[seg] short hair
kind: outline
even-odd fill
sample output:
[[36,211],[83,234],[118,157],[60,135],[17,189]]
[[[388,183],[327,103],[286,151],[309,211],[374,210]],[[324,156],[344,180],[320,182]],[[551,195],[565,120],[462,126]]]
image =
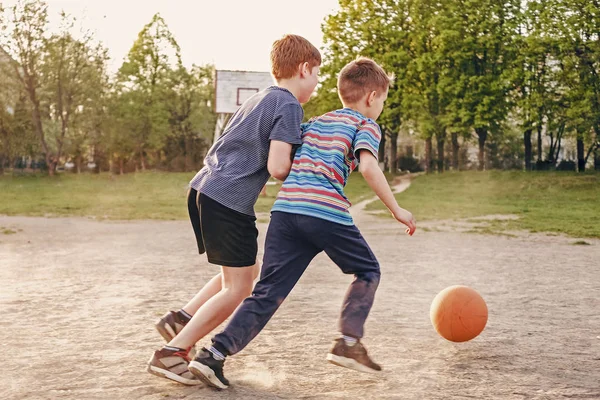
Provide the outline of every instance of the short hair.
[[311,69],[316,66],[320,66],[322,61],[320,51],[306,39],[297,35],[288,34],[273,43],[270,55],[271,63],[271,73],[276,80],[293,78],[298,71],[298,66],[303,63],[308,62]]
[[338,81],[338,93],[343,103],[354,103],[360,100],[364,95],[373,91],[379,91],[383,92],[390,88],[392,80],[381,66],[371,59],[364,57],[359,57],[342,68],[339,74]]

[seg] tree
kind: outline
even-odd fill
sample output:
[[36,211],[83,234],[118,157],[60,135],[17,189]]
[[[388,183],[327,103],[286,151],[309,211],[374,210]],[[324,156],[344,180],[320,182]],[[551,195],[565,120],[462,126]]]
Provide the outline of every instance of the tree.
[[[557,7],[562,17],[557,23],[560,39],[559,45],[561,65],[566,77],[567,84],[569,89],[567,95],[570,105],[566,113],[569,123],[576,133],[578,168],[580,172],[584,171],[589,158],[592,153],[597,153],[600,139],[600,20],[598,16],[600,12],[600,3],[596,0],[591,1],[579,0],[560,0]],[[589,146],[586,151],[586,142]]]
[[106,130],[110,117],[107,112],[107,106],[110,87],[109,78],[107,72],[107,62],[108,57],[105,49],[100,46],[89,48],[93,55],[90,59],[90,64],[83,72],[81,77],[85,85],[73,117],[73,122],[67,142],[67,154],[75,160],[77,172],[81,172],[83,160],[86,155],[98,165],[105,151],[103,141],[106,135]]
[[14,116],[15,112],[15,107],[18,100],[18,95],[17,78],[14,74],[14,68],[12,64],[14,60],[0,48],[0,177],[4,172],[5,163],[11,164],[11,159],[13,154],[14,126],[15,120]]
[[[516,116],[520,119],[523,130],[523,140],[525,152],[525,170],[532,170],[532,146],[531,139],[533,131],[537,129],[537,150],[538,162],[542,161],[542,131],[544,123],[544,118],[552,115],[559,104],[560,99],[556,98],[557,93],[552,89],[558,78],[556,68],[553,68],[553,63],[556,52],[556,40],[553,36],[548,34],[549,25],[554,17],[556,11],[553,0],[532,0],[523,4],[525,8],[520,14],[519,34],[515,39],[515,46],[518,51],[513,74],[515,93]],[[551,145],[552,157],[555,149]]]
[[441,32],[440,58],[446,61],[448,72],[442,86],[443,93],[448,97],[447,116],[448,125],[457,126],[459,130],[474,129],[478,142],[479,151],[478,155],[480,171],[485,165],[485,143],[489,134],[501,134],[501,127],[507,116],[510,106],[507,95],[510,89],[510,82],[508,75],[515,57],[514,38],[517,31],[519,2],[515,0],[504,1],[496,0],[458,0],[444,3],[444,9],[437,19]]
[[410,61],[406,67],[405,82],[403,86],[404,100],[402,105],[406,115],[414,121],[426,143],[425,150],[425,170],[430,173],[433,169],[433,136],[437,141],[437,166],[439,173],[444,171],[444,148],[447,132],[445,113],[446,109],[445,98],[441,90],[440,84],[448,70],[445,64],[447,60],[443,57],[439,46],[444,43],[440,40],[440,20],[441,4],[424,0],[414,0],[410,12],[412,23],[409,42]]
[[118,113],[124,124],[119,134],[128,138],[123,140],[133,144],[142,171],[146,169],[146,156],[152,151],[157,158],[157,153],[165,141],[169,130],[168,120],[169,112],[164,101],[168,88],[169,76],[173,68],[177,69],[181,68],[180,48],[162,17],[157,13],[152,19],[142,30],[127,56],[117,75],[117,92],[123,97],[120,103],[122,107]]
[[167,93],[167,107],[169,114],[170,135],[168,139],[177,144],[173,156],[168,158],[175,158],[183,154],[184,161],[183,168],[186,172],[199,168],[198,161],[200,161],[199,147],[206,146],[211,139],[216,121],[216,116],[211,107],[214,102],[213,76],[215,67],[208,65],[206,66],[193,66],[189,72],[183,65],[169,74],[169,85],[170,89]]
[[328,17],[323,27],[324,41],[327,47],[322,73],[325,79],[316,96],[307,106],[308,114],[320,114],[341,106],[336,90],[337,82],[337,75],[343,66],[358,56],[364,56],[374,59],[389,73],[395,75],[395,80],[389,91],[385,109],[379,120],[383,135],[381,147],[385,146],[385,137],[390,138],[389,171],[397,171],[397,143],[398,135],[403,119],[402,103],[404,94],[405,72],[409,58],[408,51],[408,33],[410,21],[408,17],[408,2],[395,0],[380,0],[367,2],[356,0],[340,0],[340,8],[338,12]]
[[107,88],[106,64],[108,59],[106,50],[100,45],[94,45],[92,35],[88,32],[84,32],[81,39],[76,39],[72,33],[76,22],[74,18],[62,13],[62,27],[60,33],[52,35],[46,42],[43,61],[41,68],[45,92],[39,97],[48,114],[47,126],[54,143],[54,153],[57,160],[61,159],[66,148],[76,160],[77,170],[80,171],[86,139],[92,130],[97,129],[98,121],[85,121],[85,118],[93,118],[94,110],[100,103],[103,94]]
[[20,86],[29,99],[32,123],[41,145],[46,161],[50,175],[54,175],[55,168],[58,162],[56,155],[52,150],[48,142],[42,119],[42,108],[40,102],[40,97],[42,90],[42,69],[45,45],[47,40],[46,32],[48,23],[47,6],[45,2],[37,0],[19,0],[15,6],[3,10],[1,22],[3,43],[16,62],[13,64],[14,74],[17,78]]

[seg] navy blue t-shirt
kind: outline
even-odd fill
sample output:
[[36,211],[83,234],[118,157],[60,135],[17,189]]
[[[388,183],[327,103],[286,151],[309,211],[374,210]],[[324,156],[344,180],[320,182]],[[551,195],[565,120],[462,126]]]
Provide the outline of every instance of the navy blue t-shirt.
[[301,144],[301,132],[300,125],[304,116],[302,106],[290,91],[280,87],[272,86],[248,98],[231,118],[221,136],[210,149],[204,160],[205,165],[190,182],[191,187],[227,207],[244,214],[254,216],[254,206],[261,190],[268,180],[270,175],[267,169],[267,162],[271,139],[297,145]]

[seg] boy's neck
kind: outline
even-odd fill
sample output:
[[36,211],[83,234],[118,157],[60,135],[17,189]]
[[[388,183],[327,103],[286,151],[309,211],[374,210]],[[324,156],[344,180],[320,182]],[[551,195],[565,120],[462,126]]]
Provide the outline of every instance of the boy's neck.
[[298,80],[294,78],[290,78],[292,79],[282,79],[278,81],[277,82],[277,86],[286,89],[292,93],[296,99],[299,99],[299,95],[300,89]]
[[361,104],[357,103],[347,104],[349,103],[342,103],[343,107],[351,109],[360,113],[364,116],[367,116],[367,112],[368,113],[366,105]]

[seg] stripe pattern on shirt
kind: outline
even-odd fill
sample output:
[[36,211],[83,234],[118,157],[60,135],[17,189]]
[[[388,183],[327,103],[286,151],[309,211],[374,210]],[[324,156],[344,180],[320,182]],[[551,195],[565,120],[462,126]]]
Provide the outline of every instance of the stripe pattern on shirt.
[[296,153],[290,173],[282,186],[272,210],[315,217],[346,225],[354,225],[348,210],[351,204],[343,191],[350,173],[358,166],[358,150],[367,150],[377,158],[381,134],[380,129],[376,122],[349,108],[333,111],[313,119],[302,125],[302,145]]

